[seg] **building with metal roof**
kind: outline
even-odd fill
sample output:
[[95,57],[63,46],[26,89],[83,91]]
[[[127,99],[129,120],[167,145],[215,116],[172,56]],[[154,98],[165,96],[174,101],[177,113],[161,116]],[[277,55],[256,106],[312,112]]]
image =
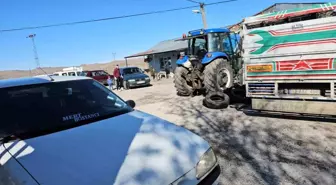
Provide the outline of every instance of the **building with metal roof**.
[[175,39],[172,39],[168,40],[162,41],[146,51],[138,53],[125,57],[126,61],[129,58],[144,56],[146,57],[145,61],[147,61],[151,67],[153,67],[156,72],[163,71],[167,65],[171,70],[172,71],[174,70],[176,66],[176,62],[180,55],[180,52],[186,52],[188,47],[188,41],[183,41]]
[[[179,57],[180,52],[187,52],[188,42],[174,39],[170,39],[172,40],[167,40],[159,42],[159,43],[146,51],[135,54],[125,57],[127,63],[128,58],[144,56],[146,57],[146,61],[155,69],[156,72],[163,71],[166,65],[170,65],[172,72],[176,66],[176,61]],[[317,3],[277,3],[255,14],[254,16],[262,14],[276,12],[289,9],[298,8],[308,8],[314,5],[319,4],[325,4],[325,2],[319,2]],[[242,20],[240,23],[224,27],[229,29],[233,32],[240,32],[242,25]]]

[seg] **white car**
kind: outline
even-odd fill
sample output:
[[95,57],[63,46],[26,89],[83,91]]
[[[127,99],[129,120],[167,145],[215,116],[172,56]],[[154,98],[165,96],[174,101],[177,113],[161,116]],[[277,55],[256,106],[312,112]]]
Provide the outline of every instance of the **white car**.
[[151,115],[132,109],[135,105],[134,101],[124,101],[98,82],[86,77],[73,77],[46,76],[40,77],[0,80],[1,127],[0,132],[0,185],[33,185],[138,185],[142,184],[149,185],[178,185],[217,184],[220,169],[215,155],[209,144],[199,136],[183,128]]

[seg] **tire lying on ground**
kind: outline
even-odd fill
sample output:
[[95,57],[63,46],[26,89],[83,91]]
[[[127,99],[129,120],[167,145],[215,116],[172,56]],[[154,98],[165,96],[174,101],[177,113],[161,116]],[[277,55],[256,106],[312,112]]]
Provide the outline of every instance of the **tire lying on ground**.
[[207,93],[212,92],[220,91],[224,91],[224,90],[232,87],[234,78],[233,77],[233,71],[231,66],[227,60],[223,58],[217,58],[205,67],[204,74],[204,85],[206,89]]
[[185,68],[181,66],[177,67],[176,67],[174,75],[174,81],[175,87],[179,96],[190,96],[192,92],[192,87],[189,85],[188,84],[186,79],[188,72],[189,71]]
[[203,105],[208,108],[213,109],[223,109],[228,107],[230,100],[230,99],[228,95],[222,92],[218,91],[219,92],[212,92],[208,93],[203,101]]

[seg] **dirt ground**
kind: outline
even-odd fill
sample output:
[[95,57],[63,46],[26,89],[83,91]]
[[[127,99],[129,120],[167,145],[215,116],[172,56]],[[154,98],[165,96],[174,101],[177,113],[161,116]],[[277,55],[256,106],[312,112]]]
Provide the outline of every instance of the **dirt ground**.
[[332,185],[336,184],[336,123],[274,118],[268,117],[248,116],[241,111],[231,108],[223,110],[211,110],[202,106],[202,101],[203,97],[177,97],[173,83],[171,79],[165,79],[158,82],[153,82],[154,86],[115,92],[125,100],[131,99],[136,101],[136,109],[149,113],[167,120],[190,130],[206,139],[214,148],[218,157],[222,172],[220,178],[220,184],[228,184],[232,185],[237,184],[266,184],[270,185],[295,184],[307,184],[318,185],[316,184]]

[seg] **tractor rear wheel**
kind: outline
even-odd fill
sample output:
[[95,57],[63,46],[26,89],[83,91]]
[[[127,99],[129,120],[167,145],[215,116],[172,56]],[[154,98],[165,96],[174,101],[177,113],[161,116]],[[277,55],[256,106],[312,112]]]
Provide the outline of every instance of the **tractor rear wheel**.
[[227,89],[232,87],[234,78],[233,77],[233,71],[230,65],[227,60],[222,58],[217,58],[219,59],[216,59],[205,67],[204,74],[204,84],[207,93],[220,91],[222,92]]
[[192,88],[191,84],[187,82],[187,80],[188,70],[185,68],[181,66],[177,67],[176,66],[174,77],[174,81],[175,87],[179,96],[190,96],[192,93]]

